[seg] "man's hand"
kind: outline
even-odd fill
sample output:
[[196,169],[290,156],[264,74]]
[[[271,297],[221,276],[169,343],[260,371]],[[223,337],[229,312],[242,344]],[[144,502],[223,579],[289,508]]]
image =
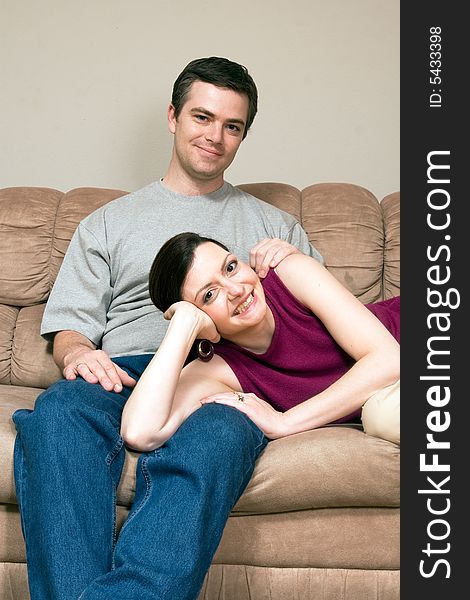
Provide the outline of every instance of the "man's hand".
[[260,278],[265,278],[270,268],[275,268],[283,259],[292,254],[297,253],[302,253],[296,247],[283,240],[275,238],[268,238],[261,241],[252,248],[250,252],[250,265],[256,272]]
[[64,361],[63,375],[68,380],[75,380],[79,375],[88,382],[94,384],[99,383],[105,390],[109,391],[122,392],[123,386],[130,387],[135,387],[136,381],[117,365],[112,362],[107,353],[101,350],[96,350],[80,347],[65,356]]

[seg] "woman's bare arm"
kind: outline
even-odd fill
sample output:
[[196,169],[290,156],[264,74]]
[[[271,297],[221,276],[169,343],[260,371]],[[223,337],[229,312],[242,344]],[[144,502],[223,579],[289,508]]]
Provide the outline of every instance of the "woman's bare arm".
[[230,389],[224,382],[221,374],[223,370],[217,368],[221,361],[214,360],[209,364],[197,360],[182,368],[196,338],[201,337],[215,341],[219,337],[214,325],[208,316],[193,305],[187,302],[179,302],[172,308],[168,316],[172,317],[164,340],[137,383],[124,408],[121,427],[121,435],[129,446],[140,451],[150,451],[162,445],[176,430],[183,421],[200,406],[200,398],[208,394]]

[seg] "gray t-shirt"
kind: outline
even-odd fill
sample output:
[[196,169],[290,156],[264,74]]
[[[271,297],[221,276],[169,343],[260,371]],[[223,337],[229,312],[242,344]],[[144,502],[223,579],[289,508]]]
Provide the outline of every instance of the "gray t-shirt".
[[81,222],[75,231],[48,301],[41,326],[41,334],[48,339],[57,331],[72,330],[81,333],[112,357],[156,352],[169,324],[151,302],[148,291],[148,276],[153,259],[164,242],[177,233],[190,231],[219,240],[243,261],[247,262],[250,249],[261,239],[274,237],[286,240],[304,252],[321,261],[322,257],[309,243],[306,233],[292,216],[226,183],[216,192],[202,196],[186,196],[171,192],[159,180],[140,190],[112,201],[92,213]]

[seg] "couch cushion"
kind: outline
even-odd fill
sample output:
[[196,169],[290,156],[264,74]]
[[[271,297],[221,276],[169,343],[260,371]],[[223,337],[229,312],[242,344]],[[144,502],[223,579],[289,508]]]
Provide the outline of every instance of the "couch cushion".
[[384,289],[384,297],[389,298],[400,294],[400,193],[396,192],[387,196],[381,201],[381,205],[384,221],[385,244],[384,249],[384,279],[383,283]]
[[16,435],[16,429],[11,418],[12,414],[18,409],[23,408],[31,409],[34,405],[35,399],[43,390],[39,389],[12,386],[8,385],[0,385],[0,446],[1,450],[0,455],[0,503],[15,504],[16,500],[14,484],[13,467],[13,452]]
[[328,426],[270,442],[257,464],[253,478],[234,509],[235,513],[248,514],[302,510],[311,508],[360,506],[365,507],[398,507],[400,503],[399,492],[399,470],[400,448],[395,444],[369,436],[359,429],[347,426]]
[[325,260],[325,265],[336,278],[364,303],[372,302],[382,299],[383,290],[382,286],[383,274],[384,236],[383,214],[378,200],[371,192],[357,185],[342,183],[324,183],[312,185],[302,190],[302,224],[312,243],[322,254]]
[[[220,564],[237,564],[268,565],[282,568],[293,566],[307,568],[311,566],[331,568],[371,568],[376,569],[399,568],[399,508],[363,508],[351,507],[335,508],[304,510],[270,514],[243,516],[232,514],[225,527],[224,534],[213,561]],[[354,600],[365,600],[361,595]]]
[[80,220],[97,208],[115,198],[124,195],[125,191],[100,188],[78,188],[65,194],[54,189],[33,187],[0,188],[0,303],[15,306],[28,306],[46,301],[49,294],[71,237]]
[[48,188],[19,187],[17,188],[7,188],[0,190],[0,302],[16,306],[26,306],[45,301],[50,291],[49,267],[56,212],[64,193]]
[[44,340],[39,334],[42,315],[46,304],[40,304],[31,306],[19,308],[4,305],[0,305],[0,384],[45,388],[61,378],[61,372],[52,357],[52,345]]
[[[400,503],[399,492],[399,475],[400,447],[392,443],[366,435],[359,429],[347,426],[331,426],[301,433],[270,442],[259,459],[253,476],[244,493],[234,508],[234,514],[258,514],[284,512],[314,508],[358,506],[365,507],[398,507]],[[126,457],[125,470],[118,492],[118,504],[130,506],[135,490],[135,471],[138,454],[131,452]]]

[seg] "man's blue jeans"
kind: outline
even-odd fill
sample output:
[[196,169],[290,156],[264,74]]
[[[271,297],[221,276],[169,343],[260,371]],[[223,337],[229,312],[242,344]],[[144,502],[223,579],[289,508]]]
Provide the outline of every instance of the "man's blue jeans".
[[[32,600],[193,600],[197,597],[221,537],[229,513],[249,481],[257,458],[268,442],[257,426],[241,412],[223,405],[209,404],[194,412],[167,443],[157,450],[141,454],[138,462],[135,500],[129,515],[118,537],[116,533],[116,492],[124,461],[124,445],[119,433],[122,408],[131,390],[124,390],[122,394],[107,392],[100,386],[78,379],[74,381],[59,381],[39,397],[33,411],[19,409],[13,417],[18,433],[15,448],[15,482],[27,552],[29,586]],[[137,379],[151,358],[147,355],[114,360]]]

